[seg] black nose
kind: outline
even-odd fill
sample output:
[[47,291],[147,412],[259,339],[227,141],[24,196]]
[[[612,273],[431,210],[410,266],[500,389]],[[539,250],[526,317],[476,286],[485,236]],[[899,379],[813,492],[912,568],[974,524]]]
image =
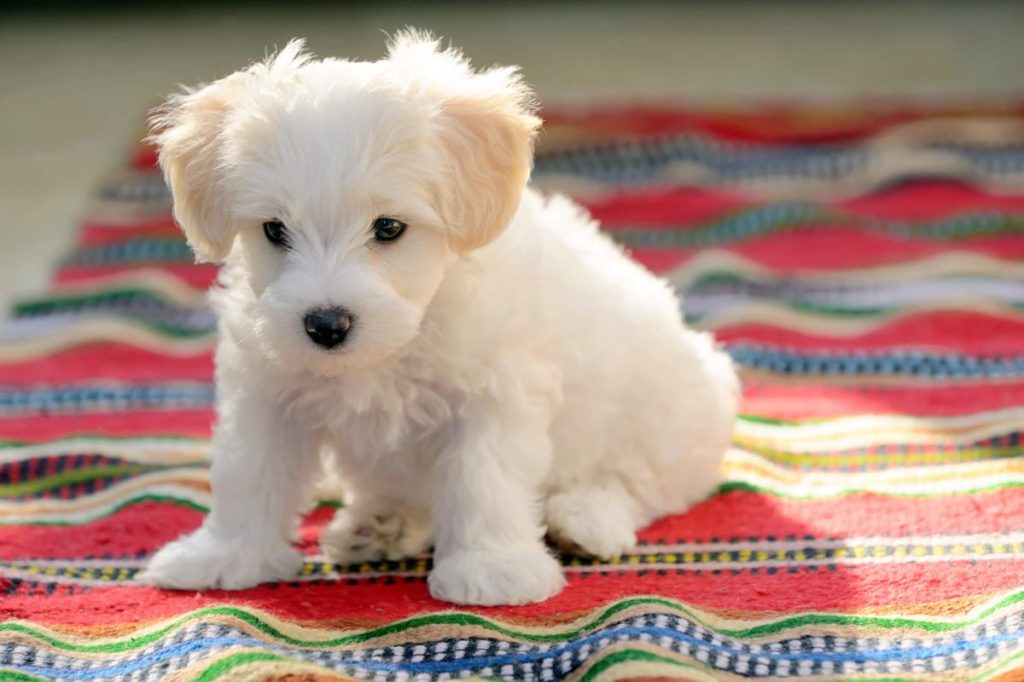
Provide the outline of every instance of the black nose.
[[304,319],[304,327],[307,334],[315,343],[325,348],[333,348],[343,343],[353,324],[354,318],[345,308],[335,307],[333,308],[316,309],[308,312]]

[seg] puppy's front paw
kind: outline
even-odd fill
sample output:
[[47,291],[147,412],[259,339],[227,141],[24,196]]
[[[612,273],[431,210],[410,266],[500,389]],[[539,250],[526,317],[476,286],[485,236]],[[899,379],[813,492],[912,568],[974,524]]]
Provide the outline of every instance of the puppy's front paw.
[[477,550],[460,551],[438,559],[428,579],[431,595],[437,599],[462,604],[485,605],[516,605],[542,601],[560,592],[564,586],[564,578],[560,564],[542,547],[525,549]]
[[219,588],[234,590],[252,587],[260,583],[293,578],[302,566],[302,557],[296,550],[282,542],[269,547],[258,542],[247,543],[237,540],[224,541],[217,538],[204,527],[194,533],[169,544],[154,555],[139,580],[155,586],[174,589],[196,589]]
[[343,508],[338,511],[330,524],[325,528],[321,540],[321,547],[325,555],[333,562],[340,564],[353,564],[384,559],[397,560],[421,554],[429,548],[432,542],[432,531],[429,518],[409,514],[373,512],[356,508]]

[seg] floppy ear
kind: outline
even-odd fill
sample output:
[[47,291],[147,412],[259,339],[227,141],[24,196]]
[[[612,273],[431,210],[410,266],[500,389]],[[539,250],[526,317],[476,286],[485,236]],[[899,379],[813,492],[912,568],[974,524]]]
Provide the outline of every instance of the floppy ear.
[[458,251],[465,252],[486,245],[505,229],[517,209],[532,168],[533,139],[542,121],[533,114],[536,108],[534,94],[521,79],[515,67],[496,68],[476,74],[458,50],[440,50],[439,41],[428,34],[407,31],[397,35],[391,46],[389,59],[413,96],[425,98],[435,110],[435,123],[447,172],[438,191],[439,210],[452,232],[452,244]]
[[198,260],[204,262],[220,262],[229,252],[236,232],[221,196],[222,154],[224,128],[232,107],[232,102],[251,75],[241,71],[204,87],[171,96],[165,105],[156,110],[151,118],[151,141],[157,146],[159,162],[173,195],[174,214]]

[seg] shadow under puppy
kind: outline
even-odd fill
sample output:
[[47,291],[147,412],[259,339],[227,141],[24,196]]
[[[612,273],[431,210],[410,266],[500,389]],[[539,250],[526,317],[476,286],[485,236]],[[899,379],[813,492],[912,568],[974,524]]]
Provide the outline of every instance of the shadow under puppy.
[[527,187],[538,120],[531,92],[511,67],[474,72],[460,53],[423,34],[408,30],[393,39],[387,58],[372,63],[310,57],[295,40],[276,56],[206,86],[173,96],[153,120],[160,162],[173,191],[175,215],[200,260],[226,262],[212,299],[221,319],[216,365],[218,419],[213,436],[212,507],[201,528],[161,549],[153,558],[143,579],[163,587],[237,589],[295,575],[302,561],[292,543],[298,511],[307,503],[325,452],[343,477],[347,503],[325,530],[321,547],[330,560],[342,563],[410,556],[436,548],[429,590],[438,599],[471,604],[517,604],[543,600],[562,590],[564,577],[543,538],[598,557],[618,556],[636,544],[635,531],[662,515],[682,511],[714,490],[737,408],[738,382],[731,363],[707,335],[684,328],[677,299],[667,286],[624,255],[581,209],[563,197],[546,198]]

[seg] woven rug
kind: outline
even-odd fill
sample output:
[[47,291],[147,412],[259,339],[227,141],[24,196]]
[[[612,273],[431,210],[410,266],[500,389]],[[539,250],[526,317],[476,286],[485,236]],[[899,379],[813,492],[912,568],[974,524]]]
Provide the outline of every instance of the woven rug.
[[550,110],[534,176],[539,185],[568,192],[585,203],[634,256],[680,289],[689,321],[716,332],[742,369],[745,385],[742,413],[719,493],[686,513],[645,528],[636,552],[607,563],[565,557],[568,588],[552,600],[528,607],[456,610],[429,597],[425,580],[431,557],[351,566],[330,565],[318,553],[316,539],[338,502],[326,501],[304,521],[302,538],[309,559],[295,581],[238,592],[169,592],[140,586],[134,578],[155,549],[199,525],[209,501],[206,465],[213,396],[211,351],[215,322],[203,299],[215,269],[196,265],[170,219],[168,194],[145,146],[102,186],[48,292],[18,302],[0,335],[0,678],[14,680],[410,679],[461,677],[588,680],[669,677],[699,680],[809,676],[825,679],[1020,679],[1024,669],[1024,314],[1024,105],[980,104],[704,108],[622,107]]

